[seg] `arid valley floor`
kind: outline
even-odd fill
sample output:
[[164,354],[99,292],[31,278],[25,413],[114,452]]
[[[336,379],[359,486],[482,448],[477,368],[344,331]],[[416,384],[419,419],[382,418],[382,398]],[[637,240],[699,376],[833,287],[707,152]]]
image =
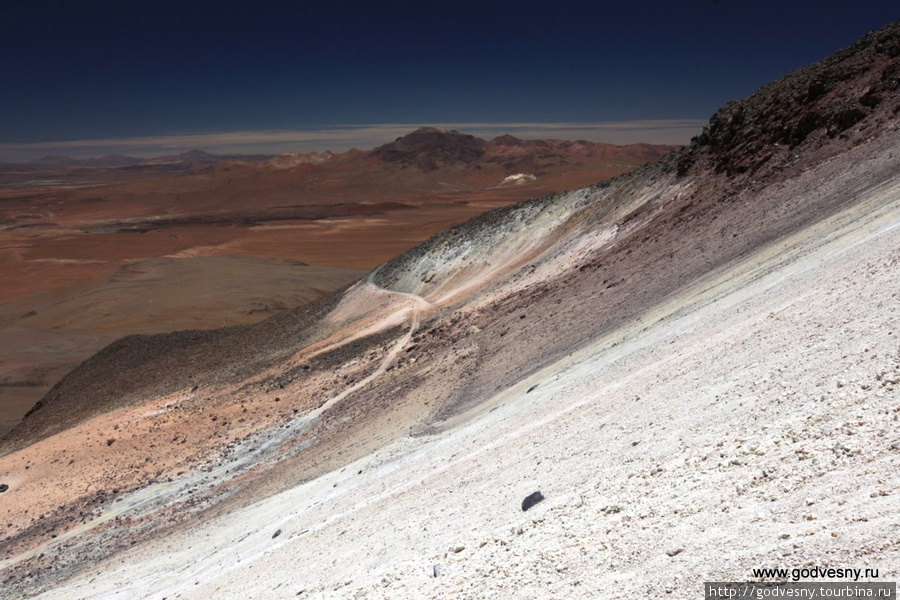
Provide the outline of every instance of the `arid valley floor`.
[[117,156],[81,161],[57,156],[26,164],[0,165],[0,263],[4,276],[0,294],[0,435],[6,433],[67,372],[111,342],[126,335],[213,328],[257,322],[277,312],[319,299],[360,278],[370,269],[440,231],[490,209],[554,191],[577,188],[628,171],[673,149],[666,146],[615,146],[582,142],[520,140],[506,135],[489,143],[468,135],[424,128],[371,151],[228,157],[196,152],[150,160]]

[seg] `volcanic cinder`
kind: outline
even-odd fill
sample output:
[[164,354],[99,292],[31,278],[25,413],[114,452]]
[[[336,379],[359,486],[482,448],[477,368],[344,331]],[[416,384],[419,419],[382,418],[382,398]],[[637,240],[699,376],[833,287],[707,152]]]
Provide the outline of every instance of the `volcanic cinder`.
[[[691,147],[608,182],[491,211],[430,238],[329,298],[241,328],[126,339],[110,346],[65,377],[4,441],[0,480],[11,486],[3,495],[3,583],[12,594],[50,598],[579,598],[648,596],[697,597],[703,581],[755,580],[754,568],[817,565],[876,568],[889,580],[900,566],[897,499],[900,487],[900,346],[898,322],[900,243],[900,24],[894,24],[717,112]],[[522,500],[538,489],[546,499],[522,512]]]

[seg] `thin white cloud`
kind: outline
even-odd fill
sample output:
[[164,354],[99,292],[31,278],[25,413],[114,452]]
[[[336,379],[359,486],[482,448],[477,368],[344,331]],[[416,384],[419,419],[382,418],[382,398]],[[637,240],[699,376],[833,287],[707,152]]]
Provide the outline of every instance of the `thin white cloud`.
[[198,133],[171,135],[17,143],[0,143],[0,161],[28,160],[51,154],[62,154],[78,157],[98,156],[115,153],[147,157],[180,152],[197,148],[216,153],[273,153],[324,150],[342,151],[351,147],[370,148],[390,141],[424,125],[456,130],[486,138],[507,134],[533,139],[546,138],[579,139],[617,144],[644,143],[667,144],[685,144],[702,129],[705,121],[694,119],[675,119],[577,123],[451,123],[351,125],[306,130],[244,131],[217,133]]

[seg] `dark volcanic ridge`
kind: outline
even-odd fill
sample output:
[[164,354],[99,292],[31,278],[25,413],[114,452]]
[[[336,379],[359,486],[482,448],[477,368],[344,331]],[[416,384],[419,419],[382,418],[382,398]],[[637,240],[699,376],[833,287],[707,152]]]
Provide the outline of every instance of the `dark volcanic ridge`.
[[[865,120],[865,124],[855,132],[854,143],[858,143],[900,112],[897,92],[900,87],[900,40],[897,33],[898,25],[894,24],[860,38],[851,45],[808,67],[799,69],[768,85],[744,100],[729,103],[716,112],[700,135],[693,139],[689,149],[678,162],[679,174],[685,175],[699,159],[711,160],[717,170],[730,174],[755,173],[779,168],[797,158],[794,150],[802,145],[807,149],[825,146],[832,140],[849,141],[851,136],[846,131]],[[845,147],[840,144],[830,144],[833,154]]]

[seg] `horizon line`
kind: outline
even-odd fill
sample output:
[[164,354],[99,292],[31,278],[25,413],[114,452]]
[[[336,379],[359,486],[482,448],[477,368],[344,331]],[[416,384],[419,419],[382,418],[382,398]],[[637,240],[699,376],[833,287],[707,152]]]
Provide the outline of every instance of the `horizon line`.
[[391,141],[421,127],[433,127],[492,138],[507,134],[526,139],[581,139],[594,142],[624,145],[642,143],[668,145],[686,145],[708,121],[699,119],[653,119],[646,120],[583,122],[518,122],[500,123],[478,122],[416,123],[391,123],[356,125],[333,125],[304,129],[245,130],[222,132],[195,132],[158,135],[0,143],[0,162],[19,162],[37,159],[49,155],[65,155],[75,158],[94,158],[112,154],[127,154],[139,158],[148,158],[195,149],[221,154],[279,154],[288,152],[329,151],[343,151],[353,148],[372,148]]

